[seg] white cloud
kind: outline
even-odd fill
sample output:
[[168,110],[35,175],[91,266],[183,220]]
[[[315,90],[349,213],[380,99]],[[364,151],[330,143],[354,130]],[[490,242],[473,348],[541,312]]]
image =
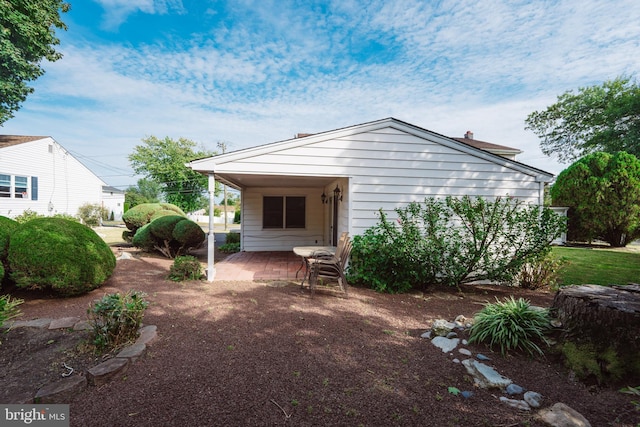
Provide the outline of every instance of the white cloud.
[[[481,2],[469,0],[430,2],[408,0],[401,2],[373,1],[366,3],[345,0],[328,3],[322,15],[312,7],[295,7],[289,2],[229,2],[226,20],[200,34],[192,32],[183,40],[173,38],[136,47],[96,41],[85,43],[63,34],[63,60],[47,65],[47,74],[36,82],[36,90],[13,120],[5,124],[6,133],[49,134],[70,150],[107,159],[119,168],[128,168],[127,156],[145,135],[191,138],[213,150],[217,141],[229,141],[231,150],[291,138],[296,132],[319,132],[392,116],[449,136],[462,136],[467,129],[475,132],[476,138],[525,150],[519,160],[557,174],[563,167],[541,155],[536,135],[523,129],[526,116],[533,111],[543,109],[564,91],[640,70],[640,4],[632,0],[618,0],[614,8],[597,1]],[[105,10],[105,21],[115,28],[135,13],[158,14],[187,12],[181,1],[123,0],[98,0]],[[373,41],[386,47],[367,58],[362,47]],[[134,183],[130,177],[108,179],[109,184]],[[207,17],[218,17],[222,12],[204,7]]]
[[102,28],[109,30],[114,30],[127,20],[128,16],[137,12],[152,14],[184,13],[185,9],[182,4],[182,0],[93,0],[101,5],[104,10],[104,18]]

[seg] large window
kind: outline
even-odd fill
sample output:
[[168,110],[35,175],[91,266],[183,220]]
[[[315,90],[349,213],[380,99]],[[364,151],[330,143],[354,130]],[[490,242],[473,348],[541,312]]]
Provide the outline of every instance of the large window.
[[264,196],[263,201],[263,228],[267,229],[290,228],[305,228],[306,224],[305,220],[306,214],[306,200],[304,196]]
[[31,200],[38,200],[38,177],[30,177],[31,184],[31,188],[29,188],[29,177],[25,176],[14,176],[6,174],[0,174],[0,198],[8,198],[25,199],[29,198],[29,191],[31,194]]
[[4,197],[7,198],[11,197],[11,176],[9,175],[0,174],[0,197]]
[[27,198],[27,186],[28,178],[25,176],[15,176],[15,198]]

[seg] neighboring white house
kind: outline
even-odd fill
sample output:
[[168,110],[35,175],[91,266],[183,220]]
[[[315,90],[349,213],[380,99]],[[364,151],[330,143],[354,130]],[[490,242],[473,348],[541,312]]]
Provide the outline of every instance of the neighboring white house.
[[490,198],[509,196],[534,204],[543,204],[545,183],[552,181],[552,174],[513,160],[520,150],[474,140],[470,134],[461,140],[453,139],[393,118],[381,120],[236,151],[194,161],[189,164],[191,168],[209,176],[211,187],[214,179],[241,191],[241,249],[245,251],[291,250],[294,246],[335,244],[341,231],[348,231],[351,236],[360,234],[378,222],[378,212],[381,208],[393,218],[395,208],[432,196],[436,197],[469,195]]
[[117,221],[121,221],[124,211],[125,195],[125,191],[116,188],[111,186],[102,186],[102,207],[108,211],[109,218],[113,213],[113,219]]
[[85,203],[98,204],[102,203],[102,190],[106,184],[51,137],[43,136],[28,136],[0,135],[0,215],[10,217],[18,216],[28,209],[42,215],[66,214],[75,216],[78,212],[78,208]]

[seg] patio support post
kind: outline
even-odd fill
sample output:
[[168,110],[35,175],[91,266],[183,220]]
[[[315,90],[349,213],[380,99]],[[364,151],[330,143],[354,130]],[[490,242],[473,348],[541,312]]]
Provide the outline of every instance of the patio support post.
[[210,173],[208,177],[209,212],[209,228],[207,246],[208,250],[207,281],[213,282],[215,277],[214,256],[214,246],[215,242],[214,227],[214,203],[215,181],[214,174]]

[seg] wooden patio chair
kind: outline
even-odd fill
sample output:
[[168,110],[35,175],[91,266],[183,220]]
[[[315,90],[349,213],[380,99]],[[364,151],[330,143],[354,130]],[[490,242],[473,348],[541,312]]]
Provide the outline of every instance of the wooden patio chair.
[[322,253],[317,254],[314,258],[309,260],[309,283],[313,294],[319,279],[322,279],[323,282],[337,282],[342,291],[348,296],[347,283],[344,271],[352,248],[352,242],[347,236],[341,246],[336,250],[336,254]]

